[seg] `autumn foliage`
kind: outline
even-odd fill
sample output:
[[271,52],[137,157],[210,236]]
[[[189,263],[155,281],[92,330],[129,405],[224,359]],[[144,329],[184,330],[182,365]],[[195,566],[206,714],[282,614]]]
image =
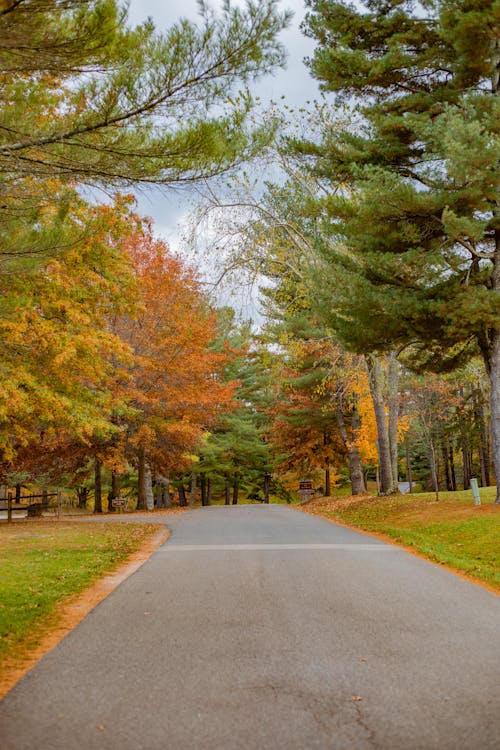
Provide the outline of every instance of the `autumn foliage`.
[[119,474],[132,467],[152,469],[166,475],[183,470],[191,461],[201,437],[230,405],[235,385],[220,378],[229,354],[212,346],[217,334],[217,320],[195,272],[152,235],[149,224],[130,211],[130,200],[119,196],[113,204],[91,207],[74,194],[65,219],[67,244],[36,273],[24,272],[14,276],[0,275],[3,297],[0,330],[4,353],[1,372],[0,437],[4,475],[44,476],[46,481],[54,481],[69,472],[72,481],[81,481],[93,461]]

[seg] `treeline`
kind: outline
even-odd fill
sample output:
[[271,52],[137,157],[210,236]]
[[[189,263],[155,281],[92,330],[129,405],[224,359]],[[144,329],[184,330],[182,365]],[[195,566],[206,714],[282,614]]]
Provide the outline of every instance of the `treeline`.
[[[324,466],[343,451],[349,468],[353,492],[362,492],[366,485],[366,467],[376,465],[379,492],[393,493],[399,476],[410,473],[436,487],[468,486],[472,473],[492,484],[500,473],[500,231],[498,205],[500,170],[500,60],[496,4],[490,0],[425,3],[395,0],[354,4],[310,0],[302,30],[317,43],[308,65],[325,98],[298,112],[280,113],[276,106],[266,117],[280,120],[276,138],[265,152],[264,195],[256,192],[257,180],[238,181],[227,195],[207,196],[208,206],[219,219],[225,205],[232,207],[226,237],[237,236],[229,264],[264,279],[268,338],[282,354],[285,383],[277,408],[277,432],[286,450],[285,466],[290,464],[292,446],[312,457],[321,455]],[[404,469],[400,451],[408,449],[409,469]]]
[[[219,16],[203,5],[197,24],[182,20],[161,33],[148,21],[133,29],[128,22],[126,4],[109,0],[13,0],[2,4],[0,15],[0,348],[0,482],[5,484],[39,481],[77,484],[84,503],[90,469],[94,475],[96,511],[101,508],[101,471],[108,469],[113,499],[126,464],[138,472],[138,506],[147,502],[152,468],[161,464],[162,476],[186,466],[200,437],[229,406],[235,386],[222,376],[228,355],[223,346],[217,350],[218,323],[194,271],[172,256],[163,243],[154,239],[146,222],[133,214],[127,197],[108,198],[130,185],[153,183],[173,187],[231,172],[269,139],[268,129],[248,124],[253,103],[245,88],[250,81],[283,63],[284,51],[275,38],[290,18],[278,12],[275,0],[235,8],[224,4]],[[102,206],[95,203],[98,195],[108,196]]]

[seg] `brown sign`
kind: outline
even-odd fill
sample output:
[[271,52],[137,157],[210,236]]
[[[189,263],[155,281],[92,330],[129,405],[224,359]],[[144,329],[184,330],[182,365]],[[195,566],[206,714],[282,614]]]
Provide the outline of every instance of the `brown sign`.
[[300,481],[299,484],[299,490],[312,490],[313,488],[312,481]]

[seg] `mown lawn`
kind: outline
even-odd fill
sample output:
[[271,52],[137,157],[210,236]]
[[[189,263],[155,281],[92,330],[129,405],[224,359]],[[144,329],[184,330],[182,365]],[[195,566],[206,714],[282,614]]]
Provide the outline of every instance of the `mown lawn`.
[[158,526],[120,523],[70,523],[39,520],[27,522],[0,523],[0,670],[7,659],[17,658],[37,646],[49,628],[57,624],[58,605],[74,594],[78,594],[98,579],[114,569],[158,531]]
[[308,512],[339,520],[361,529],[386,535],[400,543],[414,549],[431,560],[455,569],[474,579],[481,580],[500,592],[500,506],[494,506],[495,488],[481,489],[482,506],[474,506],[471,491],[449,493],[442,492],[437,502],[434,493],[390,496],[383,498],[320,499],[303,508]]

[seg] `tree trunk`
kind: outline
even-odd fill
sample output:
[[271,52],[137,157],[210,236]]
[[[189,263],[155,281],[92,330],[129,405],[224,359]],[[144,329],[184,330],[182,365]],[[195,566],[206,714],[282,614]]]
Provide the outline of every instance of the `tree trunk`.
[[391,457],[391,463],[393,483],[393,490],[398,492],[398,480],[399,476],[398,463],[398,439],[397,428],[399,412],[399,392],[398,392],[400,368],[396,353],[391,351],[389,355],[388,374],[388,434]]
[[165,509],[169,508],[170,506],[169,482],[169,478],[162,478],[162,504]]
[[233,489],[232,504],[234,505],[238,504],[239,483],[239,479],[235,476],[233,484]]
[[230,505],[230,491],[231,489],[230,484],[228,480],[226,480],[225,487],[225,505]]
[[18,482],[15,486],[15,503],[18,504],[20,503],[21,499],[21,484],[19,483]]
[[202,475],[200,479],[201,499],[201,503],[203,507],[207,505],[207,483],[206,476]]
[[102,466],[101,462],[96,456],[95,460],[94,471],[94,513],[102,513],[102,471],[101,473]]
[[[500,504],[500,326],[497,326],[489,331],[489,342],[487,368],[490,379],[491,393],[490,397],[491,411],[491,429],[493,460],[497,487],[495,504]],[[500,216],[500,203],[497,197],[494,213],[496,224],[494,231],[495,241],[495,253],[493,261],[493,269],[491,277],[492,294],[499,294],[500,290],[500,229],[498,223]],[[495,96],[500,96],[500,41],[497,34],[494,43],[492,66],[492,91]]]
[[408,442],[406,440],[406,458],[407,476],[407,480],[409,484],[409,490],[410,494],[413,493],[413,488],[412,471],[411,466],[410,451]]
[[479,453],[481,477],[481,483],[483,487],[489,486],[490,481],[489,472],[489,442],[484,411],[483,395],[479,387],[474,390],[475,413],[476,423],[479,440]]
[[457,491],[456,473],[455,468],[454,453],[453,446],[452,442],[449,442],[449,456],[450,470],[452,483],[453,491]]
[[380,487],[379,494],[384,495],[391,494],[394,490],[394,485],[392,469],[392,463],[386,415],[384,406],[383,393],[382,372],[379,359],[373,355],[369,355],[366,359],[368,369],[370,390],[374,408],[377,431],[377,448],[379,460],[380,482]]
[[179,503],[180,507],[186,507],[187,505],[187,500],[186,496],[185,489],[182,483],[178,487]]
[[264,502],[265,504],[269,504],[269,498],[270,484],[271,476],[268,472],[264,476]]
[[152,482],[152,474],[151,469],[149,463],[146,462],[145,467],[145,490],[146,506],[147,510],[154,510],[154,500]]
[[146,461],[144,448],[139,448],[138,453],[138,483],[137,506],[137,510],[146,510]]
[[462,433],[462,457],[463,479],[463,489],[466,490],[470,488],[470,469],[469,450],[467,440],[465,434],[465,430]]
[[325,470],[325,496],[330,498],[331,494],[331,474],[330,469],[328,466]]
[[[491,394],[490,398],[491,408],[491,428],[493,460],[497,487],[495,504],[500,504],[500,330],[494,330],[491,335],[491,355],[489,373],[491,385]],[[497,241],[496,264],[496,272],[495,274],[498,278],[495,288],[500,291],[500,230],[496,230],[498,237]]]
[[207,477],[207,488],[206,501],[206,505],[209,506],[211,505],[212,493],[212,485],[210,477]]
[[88,488],[84,486],[76,488],[77,495],[78,501],[78,508],[83,509],[86,507],[88,498]]
[[449,460],[448,443],[447,439],[443,439],[441,443],[441,450],[443,458],[445,474],[445,478],[447,491],[453,491],[453,487],[450,468]]
[[113,505],[113,500],[117,500],[120,499],[120,475],[117,471],[113,469],[111,473],[111,491],[108,497],[108,512],[114,512],[115,508]]
[[336,412],[336,418],[341,438],[347,450],[352,493],[354,495],[366,494],[366,487],[361,459],[358,448],[356,444],[356,435],[360,425],[359,418],[359,414],[356,407],[353,408],[352,419],[352,429],[353,435],[350,441],[345,423],[342,401],[342,398]]
[[430,457],[431,473],[434,489],[436,496],[436,500],[439,500],[439,482],[438,471],[437,458],[433,439],[431,437],[429,446],[430,450]]
[[195,504],[196,498],[197,480],[197,476],[195,472],[193,472],[191,476],[190,496],[189,501],[189,505],[191,506]]

